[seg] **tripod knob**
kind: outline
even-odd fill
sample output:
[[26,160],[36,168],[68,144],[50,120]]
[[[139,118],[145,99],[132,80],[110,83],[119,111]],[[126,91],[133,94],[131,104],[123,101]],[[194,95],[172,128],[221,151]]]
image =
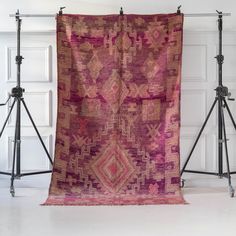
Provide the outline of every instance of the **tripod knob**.
[[25,59],[21,56],[17,55],[15,59],[17,65],[18,63],[19,65],[22,64],[22,60]]
[[224,55],[218,55],[214,57],[217,59],[218,64],[221,64],[222,65],[224,61]]
[[231,98],[231,93],[229,91],[227,96],[229,101],[235,101],[235,99],[233,98]]
[[11,96],[14,97],[21,98],[23,94],[25,91],[25,89],[20,87],[15,87],[13,88],[12,89]]

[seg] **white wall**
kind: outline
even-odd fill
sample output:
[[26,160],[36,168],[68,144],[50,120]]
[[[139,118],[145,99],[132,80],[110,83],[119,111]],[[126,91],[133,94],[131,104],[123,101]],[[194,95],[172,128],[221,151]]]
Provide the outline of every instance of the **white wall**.
[[[236,62],[235,58],[236,52],[236,1],[230,0],[203,0],[193,1],[188,0],[176,1],[135,1],[131,0],[121,1],[117,0],[111,1],[106,0],[100,1],[90,0],[86,1],[66,0],[35,1],[25,0],[10,0],[4,2],[0,9],[0,53],[1,57],[0,70],[0,103],[6,98],[7,92],[14,86],[15,70],[15,20],[7,15],[14,13],[18,7],[22,13],[35,14],[53,14],[57,12],[60,6],[66,6],[65,13],[91,14],[118,14],[121,5],[126,13],[145,14],[175,12],[181,1],[183,12],[189,13],[212,12],[216,9],[226,12],[231,12],[233,16],[224,18],[224,52],[225,56],[224,71],[224,83],[232,89],[232,94],[236,96]],[[185,159],[200,127],[214,99],[214,89],[217,85],[217,65],[214,57],[217,53],[217,18],[207,18],[185,18],[184,31],[183,74],[182,80],[181,121],[181,160]],[[22,87],[26,88],[25,99],[30,109],[38,127],[49,149],[53,153],[55,137],[56,117],[56,57],[55,18],[23,18],[22,30],[28,32],[22,34],[22,54],[25,58],[22,65]],[[199,142],[199,143],[189,166],[195,169],[212,171],[217,170],[217,143],[216,122],[217,114],[215,110],[208,126]],[[23,169],[27,170],[48,168],[48,162],[37,141],[35,134],[27,120],[24,116],[22,134],[24,143],[22,147]],[[0,169],[6,170],[11,168],[12,148],[12,138],[14,134],[13,120],[11,120],[0,142]],[[229,147],[230,158],[233,166],[236,170],[235,147],[236,135],[228,119],[227,122],[227,130],[230,138]],[[9,107],[0,107],[0,127],[3,122]],[[236,102],[231,102],[232,111],[236,119]]]

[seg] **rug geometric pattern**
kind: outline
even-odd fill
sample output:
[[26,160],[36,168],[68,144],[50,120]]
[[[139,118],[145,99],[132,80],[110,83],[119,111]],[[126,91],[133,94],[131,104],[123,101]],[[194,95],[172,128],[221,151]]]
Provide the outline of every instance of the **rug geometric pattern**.
[[58,109],[54,167],[49,192],[49,197],[44,205],[100,205],[147,204],[181,204],[185,203],[180,190],[179,160],[180,98],[181,64],[182,52],[183,14],[171,14],[139,15],[117,15],[95,16],[65,14],[57,16],[58,97]]

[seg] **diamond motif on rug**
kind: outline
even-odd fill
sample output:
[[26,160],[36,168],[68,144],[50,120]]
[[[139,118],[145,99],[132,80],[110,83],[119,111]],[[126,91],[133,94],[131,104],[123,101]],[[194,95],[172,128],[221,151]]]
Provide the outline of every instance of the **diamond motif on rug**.
[[91,76],[94,82],[95,80],[96,82],[97,77],[98,77],[100,72],[103,67],[103,65],[99,59],[97,54],[95,53],[87,65],[87,67],[89,70]]
[[105,83],[100,93],[104,98],[107,102],[115,114],[117,112],[120,106],[129,93],[129,91],[124,82],[121,80],[119,75],[117,71],[115,70],[113,70],[111,75]]
[[135,170],[134,167],[131,162],[127,152],[121,148],[121,147],[118,143],[114,142],[110,144],[106,147],[106,148],[102,153],[100,157],[99,156],[92,165],[92,169],[99,180],[104,187],[111,192],[115,193],[119,191],[126,182],[128,180]]

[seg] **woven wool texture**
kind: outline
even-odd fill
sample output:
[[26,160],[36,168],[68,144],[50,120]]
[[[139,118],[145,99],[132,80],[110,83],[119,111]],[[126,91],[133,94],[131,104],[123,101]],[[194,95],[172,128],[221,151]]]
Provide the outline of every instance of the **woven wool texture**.
[[58,111],[56,135],[55,158],[48,199],[44,205],[118,205],[141,204],[181,204],[185,203],[179,186],[180,182],[179,167],[180,94],[183,20],[183,15],[174,14],[134,15],[113,15],[95,16],[64,14],[57,16],[58,98]]

